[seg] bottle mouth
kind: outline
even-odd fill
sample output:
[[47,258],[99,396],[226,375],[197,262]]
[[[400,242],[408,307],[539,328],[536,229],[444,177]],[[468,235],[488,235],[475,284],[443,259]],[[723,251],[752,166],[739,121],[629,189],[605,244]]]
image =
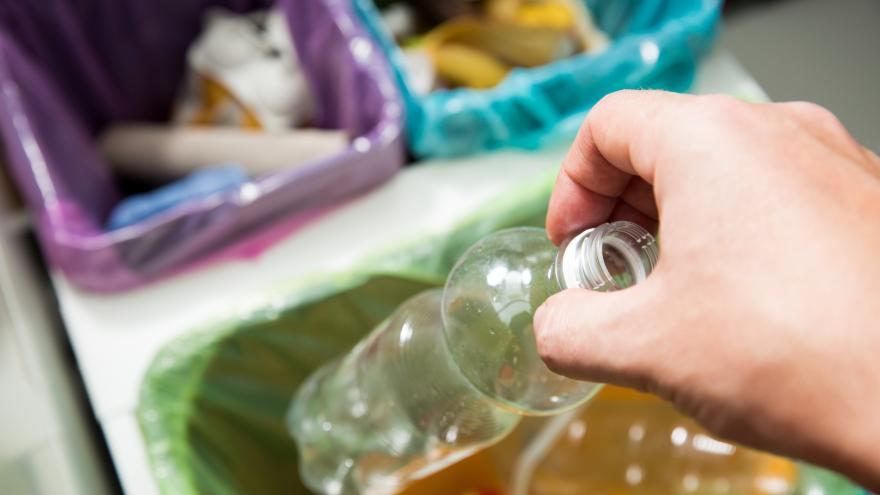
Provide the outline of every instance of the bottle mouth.
[[655,238],[646,230],[633,222],[619,221],[601,225],[578,234],[560,247],[556,262],[557,281],[562,289],[573,288],[584,288],[599,291],[614,291],[629,287],[646,279],[657,263],[659,252]]

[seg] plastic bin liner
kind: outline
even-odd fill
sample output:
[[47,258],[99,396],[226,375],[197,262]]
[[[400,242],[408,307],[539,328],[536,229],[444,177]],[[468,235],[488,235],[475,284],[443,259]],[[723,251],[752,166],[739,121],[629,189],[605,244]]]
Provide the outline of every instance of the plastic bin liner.
[[357,11],[392,63],[405,105],[408,142],[416,155],[421,157],[457,155],[506,146],[514,146],[533,149],[553,141],[573,136],[585,112],[605,94],[624,88],[649,88],[686,91],[694,78],[696,62],[712,43],[720,16],[721,0],[584,0],[592,12],[596,23],[613,41],[604,52],[567,58],[538,68],[513,70],[503,82],[489,90],[458,89],[419,95],[412,89],[400,49],[384,26],[381,16],[372,0],[352,0]]
[[289,21],[298,54],[316,100],[318,127],[344,129],[353,137],[351,148],[331,158],[253,180],[238,188],[184,204],[128,227],[107,233],[102,226],[120,196],[107,165],[91,142],[102,127],[114,120],[162,121],[166,118],[185,71],[185,51],[199,31],[202,15],[207,7],[220,6],[239,12],[268,7],[272,2],[264,0],[1,0],[0,5],[0,127],[13,177],[34,214],[40,240],[50,261],[80,287],[106,292],[135,286],[193,262],[245,238],[260,226],[331,204],[389,178],[403,162],[401,110],[390,70],[368,35],[363,32],[348,3],[340,0],[278,0]]
[[[290,400],[300,382],[318,366],[346,351],[409,297],[429,287],[440,286],[456,260],[471,244],[491,231],[519,225],[542,225],[553,176],[547,175],[520,184],[477,209],[477,215],[419,239],[401,241],[387,251],[353,261],[345,272],[319,274],[256,297],[214,322],[170,342],[156,355],[143,381],[137,413],[154,475],[162,493],[169,495],[202,494],[309,494],[298,479],[296,447],[283,422]],[[823,490],[798,493],[850,495],[850,485],[835,475],[804,470],[805,486]]]

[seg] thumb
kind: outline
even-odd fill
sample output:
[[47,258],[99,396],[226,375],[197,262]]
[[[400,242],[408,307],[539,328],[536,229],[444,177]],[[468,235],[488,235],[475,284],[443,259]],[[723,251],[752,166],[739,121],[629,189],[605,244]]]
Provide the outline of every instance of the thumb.
[[627,386],[645,391],[655,390],[663,377],[656,376],[663,370],[662,363],[668,362],[667,341],[661,338],[663,325],[660,320],[663,304],[660,291],[655,288],[655,278],[651,277],[642,283],[618,292],[597,292],[584,289],[569,289],[552,296],[535,312],[534,329],[538,352],[550,369],[557,373],[577,379]]

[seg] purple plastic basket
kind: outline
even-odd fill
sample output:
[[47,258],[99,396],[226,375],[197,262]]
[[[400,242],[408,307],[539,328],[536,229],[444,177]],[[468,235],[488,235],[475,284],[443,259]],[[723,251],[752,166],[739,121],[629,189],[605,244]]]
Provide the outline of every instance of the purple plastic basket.
[[35,217],[39,239],[51,264],[60,268],[73,283],[87,290],[114,291],[136,286],[207,259],[285,219],[305,216],[385,181],[403,164],[405,154],[401,136],[401,108],[390,71],[380,53],[354,17],[346,0],[278,0],[289,21],[297,51],[317,102],[317,127],[344,129],[354,138],[351,147],[337,156],[254,180],[235,190],[185,204],[133,226],[109,232],[102,225],[120,197],[109,168],[92,143],[99,129],[114,120],[164,121],[185,70],[185,51],[199,31],[204,9],[217,5],[241,12],[265,7],[273,2],[256,0],[1,0],[0,5],[0,126],[12,175]]

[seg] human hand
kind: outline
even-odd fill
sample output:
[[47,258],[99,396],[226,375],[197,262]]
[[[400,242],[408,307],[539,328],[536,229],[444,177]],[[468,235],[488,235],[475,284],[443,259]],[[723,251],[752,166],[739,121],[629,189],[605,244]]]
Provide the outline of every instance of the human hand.
[[722,96],[691,96],[649,91],[624,91],[607,96],[590,112],[560,171],[550,204],[546,227],[555,244],[583,229],[609,220],[628,219],[653,230],[659,221],[660,262],[645,282],[618,292],[602,293],[573,288],[551,297],[534,317],[538,351],[553,371],[575,378],[624,385],[661,395],[718,435],[758,448],[802,459],[840,471],[872,489],[880,489],[880,298],[880,158],[859,145],[830,112],[809,103],[750,104]]

